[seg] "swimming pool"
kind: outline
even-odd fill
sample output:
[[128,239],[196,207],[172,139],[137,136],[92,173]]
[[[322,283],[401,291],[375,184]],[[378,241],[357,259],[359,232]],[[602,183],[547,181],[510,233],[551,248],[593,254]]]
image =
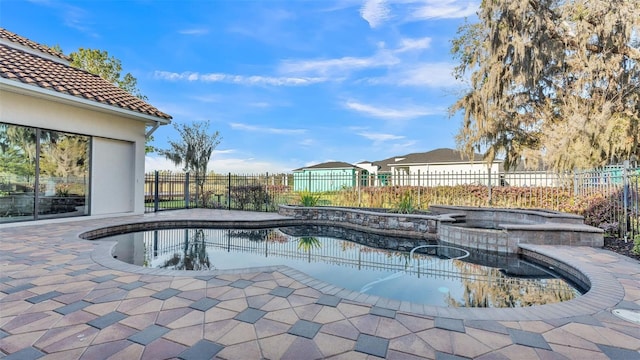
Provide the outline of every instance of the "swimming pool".
[[519,307],[544,304],[570,300],[581,294],[580,290],[554,273],[511,255],[482,253],[431,243],[412,252],[381,249],[360,244],[362,238],[379,245],[383,241],[396,244],[408,241],[401,238],[383,237],[337,227],[298,226],[290,227],[255,229],[214,229],[210,228],[154,230],[117,235],[109,238],[118,241],[112,254],[120,260],[143,267],[198,271],[286,265],[319,280],[350,290],[397,300],[437,306],[466,307]]

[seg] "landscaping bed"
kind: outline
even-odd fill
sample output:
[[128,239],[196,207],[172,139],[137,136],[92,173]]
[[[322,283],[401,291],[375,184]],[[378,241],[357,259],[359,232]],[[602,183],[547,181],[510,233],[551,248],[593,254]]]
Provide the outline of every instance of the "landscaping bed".
[[603,248],[628,257],[636,260],[640,261],[640,255],[637,255],[632,252],[633,246],[633,241],[629,240],[625,243],[624,239],[620,238],[613,237],[609,237],[605,236],[604,240],[604,244]]

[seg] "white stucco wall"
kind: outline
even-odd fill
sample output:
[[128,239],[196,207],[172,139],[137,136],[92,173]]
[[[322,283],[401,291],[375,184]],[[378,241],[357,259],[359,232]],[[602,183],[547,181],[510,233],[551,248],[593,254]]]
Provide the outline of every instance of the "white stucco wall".
[[[391,165],[392,182],[394,185],[411,186],[448,186],[474,184],[475,185],[484,185],[489,182],[487,165],[482,162],[477,162],[473,163],[456,163],[440,164],[406,165]],[[499,168],[498,163],[493,163],[491,167],[492,178],[491,181],[494,185],[499,181],[498,174]]]
[[[108,113],[81,108],[49,100],[6,91],[0,91],[0,121],[7,123],[75,133],[93,137],[91,171],[91,215],[122,213],[144,213],[144,170],[145,126],[144,122]],[[113,189],[109,184],[117,184],[125,187],[126,196],[114,196]]]
[[94,137],[92,145],[93,162],[91,178],[92,189],[99,189],[99,191],[93,191],[91,199],[91,214],[106,214],[135,211],[135,189],[131,184],[135,183],[135,143],[125,141]]

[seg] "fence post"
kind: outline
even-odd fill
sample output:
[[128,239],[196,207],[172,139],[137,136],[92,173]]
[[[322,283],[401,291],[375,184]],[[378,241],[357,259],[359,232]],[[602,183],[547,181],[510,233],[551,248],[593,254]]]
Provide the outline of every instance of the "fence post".
[[623,210],[624,223],[623,227],[625,244],[626,243],[628,234],[630,230],[630,215],[628,211],[630,179],[629,178],[629,161],[625,160],[623,163],[623,173],[622,171],[623,179]]
[[265,212],[268,212],[269,193],[268,192],[269,176],[268,172],[266,172],[265,183],[265,196],[264,200],[265,206]]
[[358,207],[360,207],[362,206],[361,199],[361,172],[358,170],[356,170],[356,177],[357,181],[356,185],[358,193]]
[[194,177],[195,189],[195,208],[198,208],[199,193],[198,188],[199,188],[198,183],[199,177],[199,173],[197,170]]
[[228,177],[228,210],[231,210],[231,172],[229,172]]
[[489,165],[488,168],[488,205],[491,206],[492,204],[492,192],[491,173],[491,165]]
[[421,195],[420,191],[421,181],[420,182],[421,174],[420,169],[418,169],[417,172],[418,176],[417,183],[417,194],[418,198],[417,200],[417,204],[416,208],[419,209],[421,208],[420,203],[421,205],[421,200],[420,195]]
[[156,170],[154,173],[154,212],[158,212],[159,206],[159,189],[158,191],[159,185],[159,172]]
[[190,193],[189,188],[190,174],[191,173],[187,172],[185,174],[184,190],[185,204],[185,208],[188,209],[189,209],[190,205]]

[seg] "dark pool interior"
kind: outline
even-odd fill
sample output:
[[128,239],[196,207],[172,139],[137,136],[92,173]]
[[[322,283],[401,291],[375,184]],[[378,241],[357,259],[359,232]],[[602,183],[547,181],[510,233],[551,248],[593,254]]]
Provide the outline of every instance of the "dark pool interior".
[[[416,242],[409,239],[383,236],[337,227],[315,225],[258,229],[189,228],[155,230],[115,235],[107,239],[117,241],[112,255],[122,261],[149,268],[202,271],[286,265],[319,280],[347,289],[396,300],[436,306],[463,307],[522,307],[566,301],[581,295],[585,290],[561,277],[549,269],[524,260],[515,255],[468,250],[437,243]],[[410,255],[411,248],[422,245]]]

